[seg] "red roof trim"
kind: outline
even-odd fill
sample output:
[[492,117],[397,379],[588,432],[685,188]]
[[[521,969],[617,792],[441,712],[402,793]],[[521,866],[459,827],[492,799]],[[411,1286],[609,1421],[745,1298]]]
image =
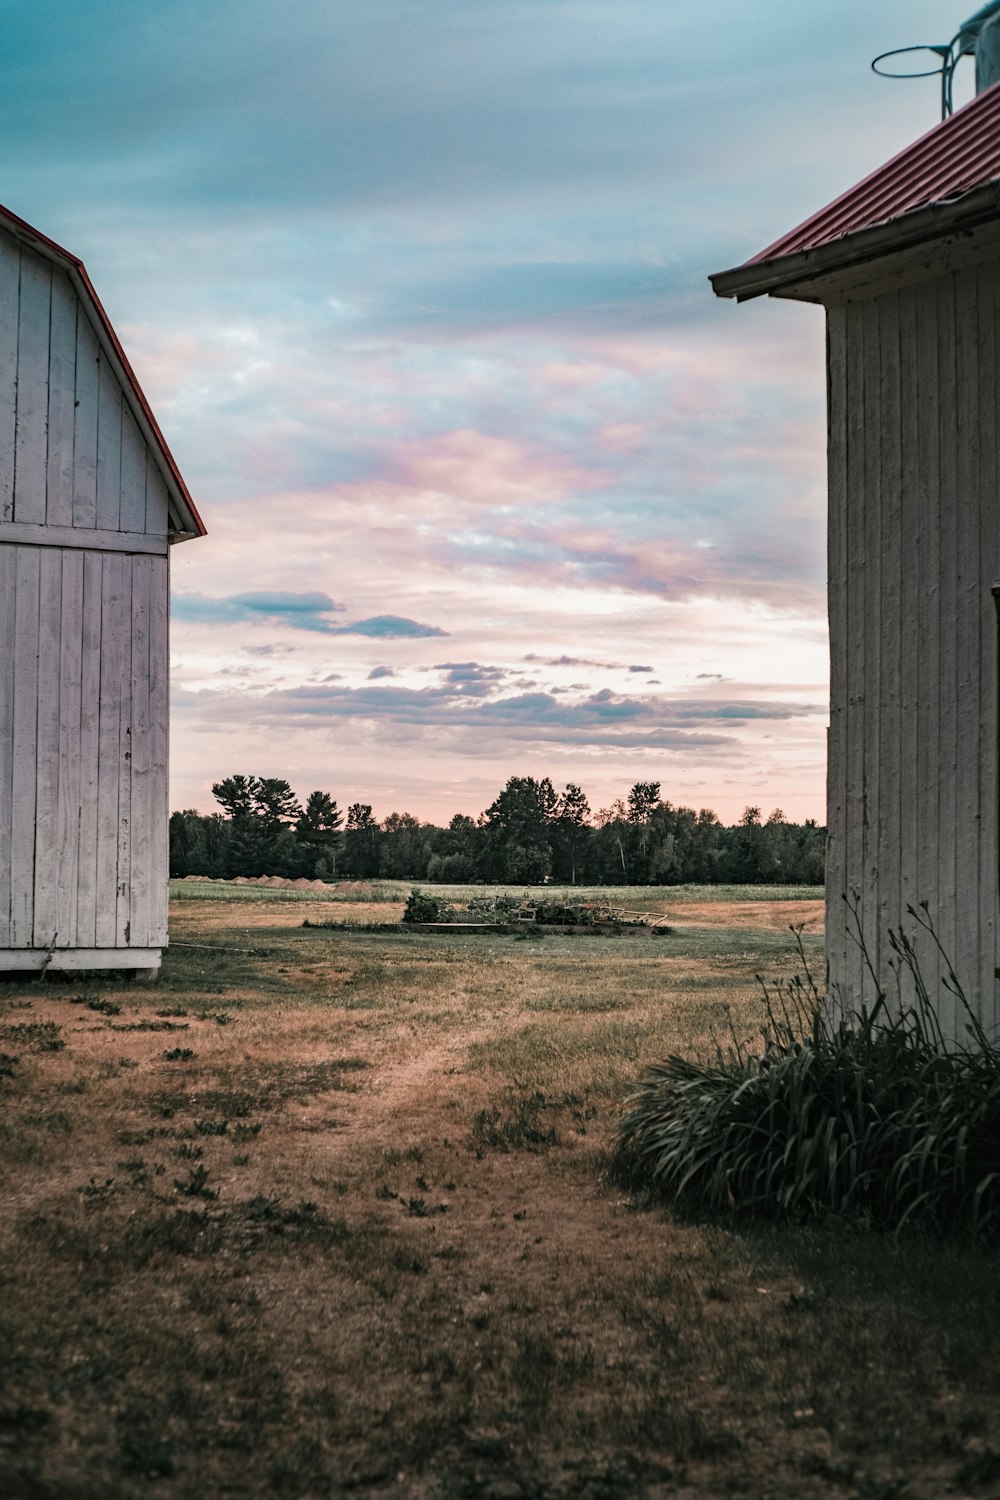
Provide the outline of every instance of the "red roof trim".
[[197,535],[204,536],[207,531],[178,467],[116,333],[81,260],[5,207],[0,204],[0,220],[13,228],[20,238],[35,242],[51,259],[62,262],[69,270],[94,310],[130,389],[136,400],[160,454],[170,485],[174,488],[195,525]]
[[890,222],[920,207],[957,198],[1000,177],[1000,82],[990,87],[834,201],[744,264],[751,266],[828,244],[861,230]]

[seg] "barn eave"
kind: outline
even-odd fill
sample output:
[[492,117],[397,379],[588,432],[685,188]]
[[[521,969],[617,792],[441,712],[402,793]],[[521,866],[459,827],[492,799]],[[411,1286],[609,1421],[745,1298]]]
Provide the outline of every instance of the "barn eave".
[[971,260],[1000,241],[1000,180],[992,181],[954,199],[927,204],[884,223],[862,228],[829,242],[767,260],[755,260],[709,277],[715,294],[742,302],[763,295],[823,303],[839,293],[855,290],[880,277],[888,259],[923,267],[927,257],[947,243],[951,262],[963,243]]

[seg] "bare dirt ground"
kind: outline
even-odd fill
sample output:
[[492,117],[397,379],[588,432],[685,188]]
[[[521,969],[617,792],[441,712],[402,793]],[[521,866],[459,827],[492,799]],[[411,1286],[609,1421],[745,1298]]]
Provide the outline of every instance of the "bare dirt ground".
[[0,1494],[13,1500],[204,1500],[217,1496],[403,1496],[494,1500],[739,1495],[897,1500],[1000,1493],[1000,1429],[995,1401],[1000,1300],[991,1256],[968,1248],[896,1241],[835,1225],[812,1231],[687,1222],[613,1177],[609,1155],[619,1103],[642,1065],[674,1050],[705,1049],[726,1005],[749,1032],[757,1016],[750,975],[797,965],[787,925],[816,903],[741,903],[720,923],[715,901],[675,941],[451,938],[301,928],[310,904],[182,901],[174,908],[174,946],[159,985],[6,983],[0,990],[0,1167],[6,1211],[0,1227]]

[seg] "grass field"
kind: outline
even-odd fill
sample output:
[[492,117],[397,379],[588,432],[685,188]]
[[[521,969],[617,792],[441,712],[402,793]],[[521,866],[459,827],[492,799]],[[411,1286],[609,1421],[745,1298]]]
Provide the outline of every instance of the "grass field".
[[[1000,1296],[995,1253],[831,1224],[813,1229],[690,1222],[612,1180],[608,1154],[620,1101],[643,1064],[674,1050],[703,1050],[727,1013],[749,1034],[759,1020],[753,974],[791,973],[796,963],[788,921],[803,922],[809,958],[821,972],[820,906],[813,891],[625,892],[632,905],[668,910],[669,938],[446,937],[364,929],[398,916],[408,887],[374,890],[349,900],[186,884],[172,910],[172,945],[158,985],[11,981],[0,986],[0,1165],[5,1212],[0,1230],[0,1494],[13,1500],[366,1495],[530,1500],[729,1496],[920,1500],[1000,1494]],[[303,928],[334,913],[354,928]]]

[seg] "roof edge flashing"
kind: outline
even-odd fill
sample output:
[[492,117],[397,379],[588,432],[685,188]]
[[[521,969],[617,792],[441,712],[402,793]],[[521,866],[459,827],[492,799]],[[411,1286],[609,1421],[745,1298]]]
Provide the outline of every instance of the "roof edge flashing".
[[[764,295],[780,295],[794,299],[796,287],[901,251],[962,231],[969,231],[1000,217],[1000,181],[993,181],[957,198],[924,205],[887,222],[857,230],[832,242],[765,261],[755,260],[729,270],[713,274],[708,277],[716,296],[745,301]],[[817,300],[811,293],[802,300]]]

